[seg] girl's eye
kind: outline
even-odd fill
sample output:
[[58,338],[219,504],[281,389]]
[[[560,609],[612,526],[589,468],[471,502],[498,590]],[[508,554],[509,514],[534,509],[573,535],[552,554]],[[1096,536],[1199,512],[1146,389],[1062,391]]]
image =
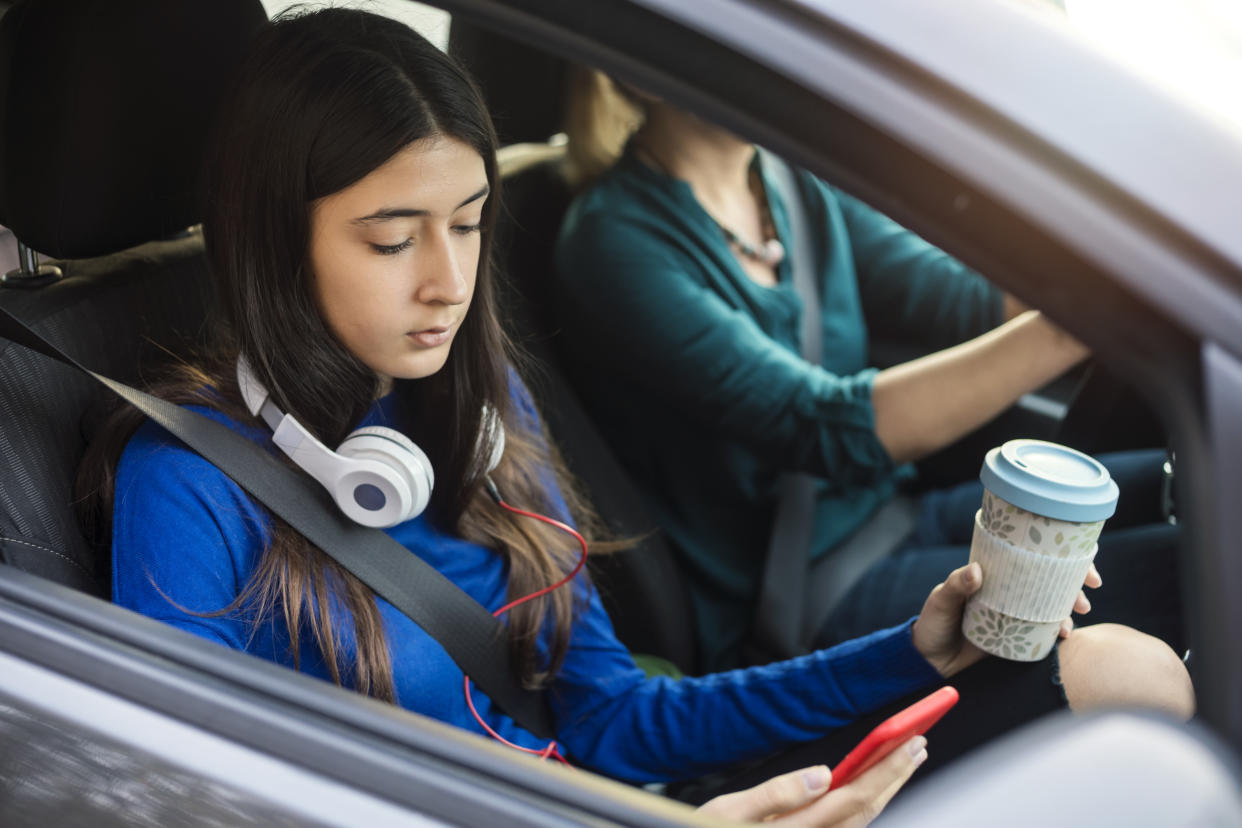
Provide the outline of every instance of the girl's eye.
[[389,245],[371,244],[372,248],[378,253],[382,255],[395,255],[409,248],[412,244],[412,239],[408,239],[396,245]]
[[472,233],[479,232],[481,229],[481,222],[469,225],[457,225],[453,227],[453,230],[460,235],[468,235]]

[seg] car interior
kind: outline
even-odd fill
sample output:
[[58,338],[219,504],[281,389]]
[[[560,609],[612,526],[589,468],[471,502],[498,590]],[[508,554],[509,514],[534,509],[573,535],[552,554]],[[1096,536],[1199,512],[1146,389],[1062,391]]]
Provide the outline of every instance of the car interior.
[[[200,10],[200,17],[162,21],[136,5],[126,14],[102,7],[66,16],[53,4],[20,8],[2,18],[6,61],[3,94],[6,113],[20,113],[39,129],[13,130],[14,119],[5,117],[3,221],[24,245],[59,260],[60,278],[5,279],[4,306],[97,371],[125,381],[141,382],[144,370],[170,355],[187,355],[201,333],[212,294],[199,233],[187,229],[196,223],[194,158],[199,157],[210,111],[250,34],[263,19],[261,7]],[[9,419],[2,437],[5,455],[3,551],[8,564],[96,595],[108,597],[108,565],[84,535],[73,509],[72,483],[101,400],[88,382],[47,364],[44,358],[6,342],[2,388]],[[38,63],[43,43],[91,58],[83,63]]]
[[[79,53],[96,54],[109,71],[76,78],[67,71],[11,77],[5,106],[49,128],[51,135],[10,130],[4,149],[3,221],[26,247],[55,258],[63,277],[49,283],[46,275],[7,279],[6,307],[95,370],[124,382],[139,383],[168,358],[191,354],[203,327],[212,293],[196,223],[195,174],[213,102],[258,17],[257,11],[247,18],[216,12],[159,38],[165,50],[142,52],[151,19],[102,12],[71,25],[55,15],[9,20],[5,31],[19,31],[12,71],[19,72],[31,44],[54,42]],[[502,148],[503,201],[496,250],[501,251],[509,328],[531,359],[529,378],[555,442],[615,535],[637,540],[630,549],[592,560],[594,576],[621,638],[634,652],[659,657],[688,675],[698,672],[686,580],[668,546],[644,510],[638,490],[587,415],[558,363],[550,299],[553,240],[572,195],[563,173],[563,145],[553,138],[561,132],[568,63],[480,27],[458,22],[450,30],[449,51],[472,71],[493,109]],[[107,598],[106,542],[96,545],[83,536],[69,496],[78,462],[105,405],[86,383],[31,352],[9,347],[4,393],[14,413],[2,437],[11,455],[3,552],[12,565]],[[1079,370],[1045,390],[1043,400],[1014,408],[1005,418],[924,464],[923,484],[970,477],[983,451],[1003,434],[1052,437],[1062,425],[1069,399],[1086,387],[1098,391]],[[906,356],[901,343],[876,344],[889,363]],[[94,126],[89,133],[72,127],[68,113],[84,112]],[[1097,394],[1115,406],[1116,384]],[[125,62],[105,59],[117,54],[134,56]],[[111,113],[91,111],[105,101]]]
[[[215,103],[249,36],[266,18],[259,0],[162,6],[158,0],[102,4],[76,0],[17,6],[0,2],[0,219],[22,245],[21,267],[2,282],[0,306],[95,372],[140,387],[171,360],[187,358],[201,342],[213,298],[196,201],[198,164]],[[524,371],[557,447],[614,534],[635,540],[629,549],[591,560],[593,577],[621,639],[633,652],[659,657],[687,675],[700,672],[686,580],[666,540],[645,511],[639,490],[586,413],[556,356],[556,322],[550,311],[552,244],[571,195],[563,174],[562,103],[569,65],[565,61],[463,21],[453,20],[448,48],[480,82],[500,135],[503,194],[496,244],[505,277],[503,304],[511,332],[531,360]],[[108,538],[86,531],[94,519],[76,510],[74,482],[79,462],[97,427],[114,405],[90,379],[7,340],[0,342],[0,558],[7,566],[106,600],[109,596]],[[1130,388],[1098,365],[1067,375],[988,428],[926,463],[925,485],[976,475],[980,456],[1003,435],[1056,437],[1089,451],[1165,443],[1162,426]],[[1124,434],[1102,426],[1120,409],[1136,412]],[[60,62],[47,56],[71,52],[82,59]],[[881,348],[888,363],[909,355]]]

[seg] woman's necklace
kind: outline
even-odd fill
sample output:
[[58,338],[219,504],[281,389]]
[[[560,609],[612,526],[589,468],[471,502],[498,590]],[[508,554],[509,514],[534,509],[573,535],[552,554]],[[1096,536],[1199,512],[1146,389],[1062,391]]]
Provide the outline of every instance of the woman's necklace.
[[776,236],[769,208],[765,201],[761,206],[761,228],[764,240],[761,246],[757,246],[743,239],[709,213],[715,223],[727,240],[741,254],[753,260],[774,268],[784,259],[785,251],[783,244]]
[[[769,205],[763,191],[762,184],[757,171],[752,167],[749,173],[751,190],[760,209],[760,220],[763,239],[762,244],[755,244],[744,238],[720,221],[709,211],[704,211],[721,232],[728,243],[741,255],[774,269],[785,258],[785,248],[777,236]],[[676,178],[667,164],[645,144],[636,144],[636,149],[669,177]]]

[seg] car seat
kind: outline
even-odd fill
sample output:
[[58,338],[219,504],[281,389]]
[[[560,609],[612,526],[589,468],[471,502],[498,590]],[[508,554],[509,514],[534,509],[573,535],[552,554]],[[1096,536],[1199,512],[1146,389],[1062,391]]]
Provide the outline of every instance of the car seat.
[[[259,0],[23,0],[0,17],[0,223],[12,229],[25,248],[56,256],[58,272],[16,274],[0,287],[0,305],[88,367],[126,382],[138,382],[154,361],[185,352],[200,339],[211,292],[200,233],[186,229],[198,221],[196,186],[199,160],[213,109],[252,32],[267,18]],[[97,384],[72,370],[4,340],[0,345],[0,562],[106,597],[108,568],[80,529],[74,513],[73,486],[78,465],[102,408]]]
[[556,325],[551,302],[554,242],[572,193],[561,171],[563,151],[552,136],[560,132],[567,70],[564,61],[455,19],[450,28],[449,52],[472,73],[488,101],[501,141],[502,196],[495,245],[502,274],[501,308],[509,331],[530,359],[524,376],[538,402],[555,444],[613,535],[635,540],[626,550],[591,559],[591,573],[621,641],[634,653],[658,656],[689,675],[698,672],[697,639],[686,576],[644,505],[639,491],[588,416],[560,364],[554,348]]

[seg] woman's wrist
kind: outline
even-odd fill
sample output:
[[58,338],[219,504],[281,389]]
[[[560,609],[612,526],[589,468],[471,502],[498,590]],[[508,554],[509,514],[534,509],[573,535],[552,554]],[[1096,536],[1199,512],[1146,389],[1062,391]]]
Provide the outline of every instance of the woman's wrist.
[[1038,324],[1050,348],[1061,357],[1068,367],[1078,363],[1090,355],[1089,349],[1073,336],[1052,321],[1040,311],[1030,310],[1020,316],[1031,318],[1034,324]]

